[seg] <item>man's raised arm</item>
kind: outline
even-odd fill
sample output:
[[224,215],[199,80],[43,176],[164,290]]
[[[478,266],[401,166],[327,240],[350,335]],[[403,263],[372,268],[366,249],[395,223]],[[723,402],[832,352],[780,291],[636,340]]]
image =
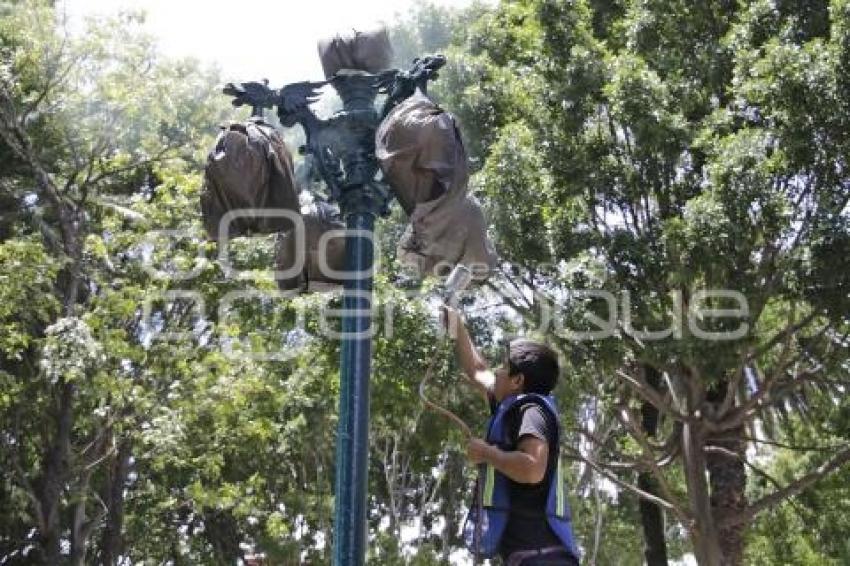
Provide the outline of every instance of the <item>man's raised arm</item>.
[[444,320],[447,325],[449,335],[455,338],[455,347],[459,362],[469,382],[481,392],[484,397],[485,401],[489,403],[488,396],[493,387],[494,377],[487,364],[472,342],[462,317],[456,310],[444,305],[443,310]]

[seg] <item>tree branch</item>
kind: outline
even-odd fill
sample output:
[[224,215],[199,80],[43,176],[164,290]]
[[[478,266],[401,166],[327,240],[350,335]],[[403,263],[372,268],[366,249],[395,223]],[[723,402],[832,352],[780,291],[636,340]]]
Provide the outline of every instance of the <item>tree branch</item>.
[[663,413],[677,420],[684,421],[690,420],[688,416],[675,410],[655,389],[649,386],[642,377],[634,377],[619,369],[615,373],[625,381],[635,391],[645,400],[651,404]]
[[[657,496],[651,494],[631,484],[620,479],[615,475],[606,470],[598,463],[580,453],[573,448],[568,446],[562,446],[576,458],[586,463],[596,471],[614,483],[644,499],[671,510],[675,510],[675,506],[671,503]],[[688,523],[691,518],[687,517]]]
[[[43,87],[34,100],[23,108],[19,121],[23,127],[30,115],[37,110],[54,89],[64,82],[80,61],[86,57],[80,56],[76,58],[72,58],[64,68],[48,74]],[[61,59],[67,44],[68,36],[64,36],[57,55],[57,59]]]
[[785,328],[777,333],[764,344],[755,350],[748,354],[745,363],[757,359],[767,352],[783,340],[787,340],[801,330],[815,319],[821,313],[816,309],[797,323],[789,325]]
[[681,522],[686,522],[688,518],[687,513],[681,504],[677,502],[670,485],[656,461],[652,449],[646,436],[634,422],[634,417],[627,407],[621,407],[621,410],[615,412],[615,416],[627,429],[631,435],[637,442],[643,451],[644,455],[643,460],[652,474],[658,482],[658,486],[663,497],[670,502],[673,511]]
[[760,439],[744,435],[742,436],[725,437],[721,436],[717,437],[713,436],[712,440],[722,441],[727,440],[744,440],[756,444],[763,444],[800,452],[835,452],[842,448],[839,446],[826,446],[804,445],[797,445],[764,439]]
[[843,449],[832,458],[814,470],[793,481],[785,487],[765,496],[740,511],[737,515],[724,518],[720,523],[720,528],[726,528],[746,523],[750,521],[759,513],[781,502],[786,499],[802,492],[823,478],[850,461],[850,446]]
[[[629,461],[617,461],[597,462],[597,464],[606,468],[617,471],[625,471],[638,469],[642,467],[642,463],[618,453],[613,456]],[[591,432],[582,427],[575,429],[578,433],[592,442],[596,446],[601,449],[608,441],[601,440]]]

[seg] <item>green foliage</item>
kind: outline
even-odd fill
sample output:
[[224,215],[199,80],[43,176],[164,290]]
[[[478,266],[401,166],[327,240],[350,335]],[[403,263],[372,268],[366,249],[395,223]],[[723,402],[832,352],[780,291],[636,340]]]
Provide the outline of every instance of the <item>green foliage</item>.
[[[751,529],[747,551],[747,563],[764,565],[781,563],[798,565],[819,564],[845,564],[850,558],[850,546],[846,537],[850,496],[847,491],[848,471],[845,469],[819,482],[816,486],[785,502],[774,510],[759,517]],[[813,464],[821,464],[829,452],[797,450],[778,448],[772,451],[770,466],[766,469],[772,481],[763,476],[758,478],[752,487],[753,495],[772,490],[771,481],[788,482],[799,476]],[[835,431],[813,431],[813,427],[798,419],[791,419],[784,440],[800,447],[808,447],[815,432],[821,444],[837,443],[840,436],[833,436]],[[846,399],[839,402],[812,409],[816,412],[824,410],[837,413],[830,420],[847,425]]]
[[11,359],[20,359],[24,351],[31,346],[34,338],[38,336],[38,329],[49,323],[59,313],[59,305],[51,289],[55,277],[58,270],[59,262],[49,256],[37,238],[28,238],[0,243],[0,321],[0,353],[5,357]]
[[[780,381],[796,372],[787,363],[796,356],[817,365],[810,387],[802,383],[780,387],[770,405],[779,415],[842,397],[847,374],[846,313],[847,279],[838,246],[846,246],[848,193],[846,163],[848,127],[847,96],[847,3],[839,2],[638,2],[528,0],[503,4],[480,17],[454,48],[459,60],[446,69],[447,107],[459,115],[478,171],[472,182],[488,210],[499,253],[512,267],[512,280],[526,292],[561,306],[569,328],[582,328],[585,313],[607,318],[604,305],[574,293],[582,288],[628,291],[631,327],[663,330],[677,313],[673,292],[686,301],[702,289],[731,289],[746,297],[749,314],[741,320],[698,321],[705,330],[728,331],[745,321],[748,331],[740,340],[704,341],[685,323],[680,337],[648,341],[631,340],[622,326],[609,340],[571,344],[570,335],[550,326],[548,338],[567,351],[576,380],[570,393],[590,404],[602,403],[594,421],[606,421],[627,402],[634,408],[641,399],[625,395],[618,380],[604,378],[631,361],[650,364],[674,379],[685,367],[689,389],[712,404],[712,390],[725,390],[747,356],[759,367],[752,382],[742,384],[733,401],[747,399],[771,374]],[[511,304],[532,328],[545,320],[535,304]],[[782,346],[769,340],[807,315],[810,322]],[[778,434],[786,425],[768,409],[756,418]],[[635,440],[618,437],[618,456],[640,456]],[[813,418],[824,427],[836,422],[835,412],[819,412]],[[578,523],[586,538],[593,530]],[[723,300],[709,305],[724,308]]]
[[[220,309],[233,292],[277,289],[268,272],[272,239],[243,238],[231,246],[233,265],[247,277],[228,275],[202,232],[198,202],[202,159],[227,111],[216,77],[191,62],[160,58],[138,14],[90,24],[80,36],[68,36],[51,2],[0,3],[0,79],[3,116],[15,116],[34,151],[27,157],[0,137],[0,469],[9,470],[0,484],[0,561],[25,564],[49,546],[40,501],[48,501],[45,477],[63,465],[57,496],[56,531],[72,537],[75,517],[90,523],[77,563],[106,560],[109,522],[122,513],[123,555],[136,564],[233,564],[250,549],[279,564],[330,562],[339,342],[322,336],[320,310],[338,296],[246,297]],[[535,299],[492,308],[470,303],[470,328],[488,352],[502,334],[527,331],[542,319],[541,301],[560,304],[566,328],[594,330],[585,314],[606,317],[607,303],[573,292],[579,288],[630,292],[629,318],[636,329],[668,327],[676,295],[717,287],[739,290],[748,298],[750,334],[738,341],[700,341],[685,327],[682,339],[637,343],[620,326],[610,339],[576,344],[564,329],[542,329],[568,365],[557,393],[565,426],[565,455],[586,447],[580,427],[612,430],[598,457],[640,457],[641,445],[613,425],[616,410],[638,404],[612,376],[625,362],[689,368],[707,390],[726,383],[745,354],[758,348],[752,375],[787,374],[788,355],[815,369],[802,386],[789,382],[758,416],[761,428],[790,443],[847,442],[850,426],[843,388],[847,383],[848,242],[846,162],[850,109],[850,2],[717,2],[578,0],[526,0],[458,11],[425,5],[392,31],[400,66],[421,53],[445,52],[450,61],[431,92],[460,119],[475,173],[470,186],[485,206],[507,274]],[[378,308],[373,358],[370,482],[370,562],[445,565],[456,550],[471,479],[460,433],[441,417],[422,410],[417,386],[432,361],[436,372],[429,391],[480,431],[486,415],[477,398],[458,388],[453,352],[436,340],[429,281],[412,297],[393,285],[404,277],[392,254],[403,221],[398,213],[380,226],[383,271],[376,281]],[[748,537],[747,563],[846,564],[847,473],[845,468],[757,520]],[[641,526],[635,498],[574,462],[570,467],[575,525],[582,547],[601,564],[639,564]],[[785,485],[829,456],[778,451],[762,453],[769,473]],[[668,514],[667,537],[671,558],[691,550],[685,529]],[[784,327],[811,314],[813,323],[795,334],[786,351],[770,342]],[[685,499],[686,483],[680,465],[663,472],[676,496]],[[747,494],[754,500],[776,486],[752,473]],[[76,268],[80,272],[78,300],[65,304]],[[59,204],[47,194],[37,164],[59,192]],[[68,236],[67,214],[76,219],[77,253]],[[661,435],[673,434],[673,419],[662,419]],[[704,326],[727,331],[731,322],[713,322]]]
[[[521,124],[511,124],[499,130],[497,141],[493,144],[488,160],[476,179],[486,192],[482,195],[489,204],[488,218],[502,228],[497,235],[496,245],[507,252],[503,257],[517,264],[532,265],[550,263],[551,256],[547,247],[547,221],[553,215],[549,207],[533,205],[546,202],[541,196],[550,190],[537,148],[537,144],[532,132]],[[513,206],[517,200],[533,203],[528,209]],[[520,241],[524,243],[522,247],[513,250],[511,244]]]

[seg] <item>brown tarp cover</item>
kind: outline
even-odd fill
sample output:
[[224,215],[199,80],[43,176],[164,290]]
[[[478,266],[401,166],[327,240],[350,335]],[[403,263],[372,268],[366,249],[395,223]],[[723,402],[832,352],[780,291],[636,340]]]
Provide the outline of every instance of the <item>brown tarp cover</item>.
[[[304,225],[304,241],[305,251],[303,267],[299,275],[285,279],[278,279],[278,285],[281,290],[293,290],[320,291],[333,289],[342,284],[341,280],[333,278],[327,273],[323,273],[319,261],[319,241],[322,235],[331,230],[345,230],[344,223],[311,213],[303,215]],[[276,260],[276,270],[282,271],[294,267],[297,256],[297,246],[299,239],[293,230],[278,236]],[[327,267],[332,270],[343,271],[345,267],[345,242],[344,233],[337,236],[330,236],[324,248]]]
[[[254,119],[246,123],[234,123],[223,130],[208,158],[201,197],[201,205],[205,228],[211,239],[219,240],[219,222],[227,211],[239,209],[283,209],[295,212],[303,219],[303,239],[298,238],[289,219],[248,215],[234,220],[230,225],[229,236],[234,237],[256,233],[279,233],[276,246],[276,270],[282,271],[292,267],[297,257],[295,246],[299,243],[305,247],[303,268],[297,275],[284,280],[278,279],[278,286],[283,290],[303,290],[318,291],[336,288],[342,283],[321,270],[318,256],[320,236],[330,230],[340,230],[346,228],[344,224],[331,218],[326,214],[301,214],[291,155],[279,134],[263,121]],[[345,259],[345,240],[342,236],[329,239],[325,248],[327,266],[332,270],[343,271]]]
[[328,39],[321,40],[318,44],[318,50],[324,73],[327,80],[343,69],[359,70],[374,74],[389,68],[393,53],[388,34],[386,28],[380,28],[372,30],[362,31],[353,30],[338,34]]
[[486,220],[478,202],[467,194],[469,175],[466,152],[454,117],[442,109],[419,91],[392,110],[376,131],[376,155],[385,177],[411,222],[398,244],[398,257],[404,263],[414,266],[421,275],[443,275],[459,262],[471,268],[474,275],[481,280],[496,264],[496,253],[486,234]]
[[[409,217],[410,223],[398,244],[398,257],[404,263],[414,266],[421,275],[445,274],[457,263],[468,265],[477,279],[483,279],[496,264],[496,254],[486,235],[486,220],[479,204],[467,194],[469,175],[465,150],[454,118],[420,92],[395,107],[380,125],[376,134],[376,154],[385,177]],[[291,156],[279,134],[260,119],[243,124],[232,124],[221,133],[208,159],[201,202],[205,228],[212,239],[218,239],[219,221],[226,212],[237,209],[283,209],[300,212]],[[344,228],[343,224],[324,215],[304,215],[306,247],[305,266],[299,275],[278,282],[281,289],[321,290],[338,285],[342,282],[320,271],[318,259],[318,240],[325,231]],[[232,221],[229,235],[279,232],[276,262],[278,271],[292,266],[296,256],[296,238],[287,219],[246,216]],[[331,238],[326,249],[329,267],[338,271],[344,270],[344,238]]]
[[[208,157],[201,196],[201,206],[205,229],[212,240],[217,240],[219,236],[219,222],[226,212],[238,209],[283,209],[300,212],[299,200],[293,173],[292,157],[279,134],[269,125],[257,118],[245,123],[234,123],[223,129]],[[231,237],[253,233],[269,233],[291,229],[291,222],[283,218],[263,217],[247,215],[236,219],[230,224],[229,233]]]

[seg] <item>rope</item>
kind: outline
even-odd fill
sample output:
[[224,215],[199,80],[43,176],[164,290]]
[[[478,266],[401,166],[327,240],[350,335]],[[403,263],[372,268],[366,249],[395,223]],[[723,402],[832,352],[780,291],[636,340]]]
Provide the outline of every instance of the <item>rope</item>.
[[[438,357],[434,355],[429,364],[424,377],[420,383],[418,390],[419,396],[424,405],[454,422],[462,431],[467,439],[473,437],[471,429],[460,417],[448,409],[428,399],[425,394],[426,385],[433,375],[434,367]],[[442,345],[446,343],[447,339],[443,339]]]
[[[461,429],[467,439],[473,437],[471,429],[463,420],[450,410],[428,399],[425,394],[426,385],[433,375],[434,366],[438,357],[435,355],[430,361],[424,377],[420,383],[418,390],[419,396],[424,405],[449,419]],[[478,465],[478,472],[479,477],[476,487],[476,502],[477,512],[474,539],[474,564],[481,564],[480,548],[482,535],[483,491],[484,465]],[[448,338],[446,336],[440,345],[447,344]]]

